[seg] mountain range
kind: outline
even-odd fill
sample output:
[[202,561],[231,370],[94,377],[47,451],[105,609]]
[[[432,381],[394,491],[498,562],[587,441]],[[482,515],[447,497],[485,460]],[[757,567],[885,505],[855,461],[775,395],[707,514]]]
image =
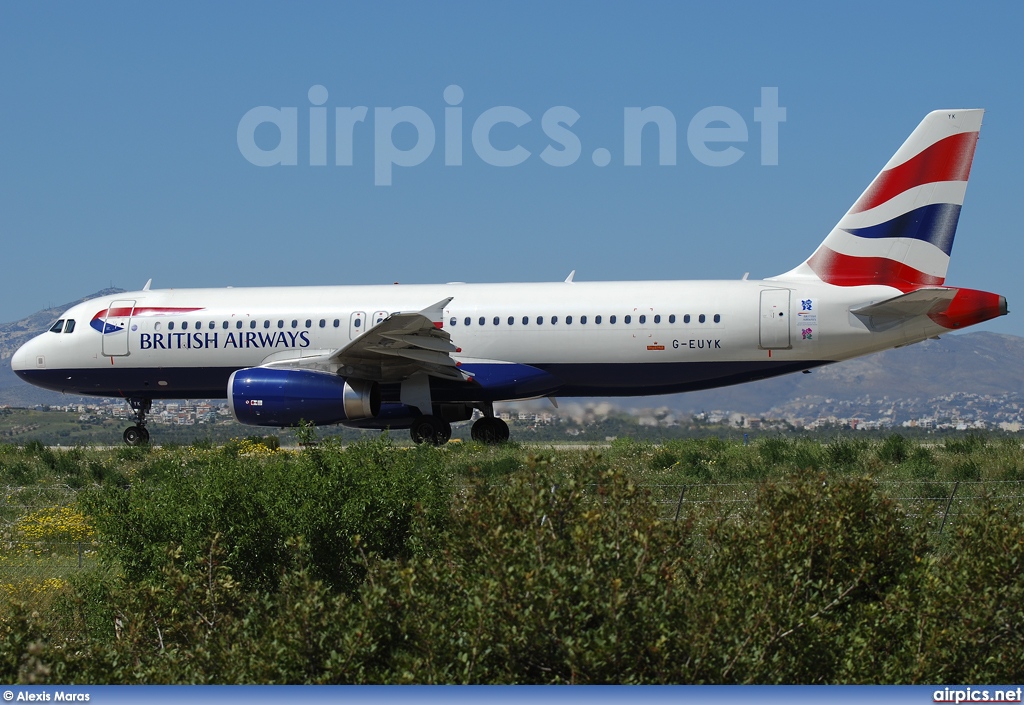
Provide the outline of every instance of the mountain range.
[[[911,400],[922,400],[959,393],[970,393],[995,396],[1006,393],[1024,393],[1024,338],[982,331],[952,335],[815,369],[811,374],[796,374],[727,388],[660,397],[609,400],[623,408],[662,406],[687,412],[705,409],[723,409],[761,414],[799,399],[822,399],[851,400],[867,396]],[[0,324],[0,406],[31,406],[39,404],[66,404],[79,399],[36,388],[22,382],[11,370],[9,361],[18,346],[33,336],[44,331],[66,310],[76,304],[94,297],[123,293],[122,289],[105,289],[79,300],[41,310],[15,322]]]

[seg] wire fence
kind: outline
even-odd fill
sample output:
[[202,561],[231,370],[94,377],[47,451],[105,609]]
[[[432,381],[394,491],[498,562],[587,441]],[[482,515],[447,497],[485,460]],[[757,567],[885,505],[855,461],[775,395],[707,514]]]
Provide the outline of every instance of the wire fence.
[[0,504],[0,595],[7,594],[22,597],[37,596],[59,590],[71,575],[95,564],[97,557],[97,538],[87,519],[78,508],[78,491],[66,485],[29,487],[3,487]]
[[[929,528],[937,532],[949,531],[959,517],[987,500],[1024,515],[1024,481],[1015,480],[1003,481],[882,480],[874,482],[881,494],[897,502],[908,517],[925,517]],[[756,482],[729,483],[656,484],[648,485],[653,501],[659,506],[662,519],[677,520],[692,506],[710,507],[714,516],[727,516],[737,514],[740,509],[756,500],[761,484]]]
[[[97,549],[101,541],[78,506],[78,490],[65,485],[43,487],[3,487],[0,497],[0,594],[37,594],[59,589],[72,575],[97,564]],[[988,500],[1024,516],[1024,481],[974,481],[876,480],[879,492],[897,502],[909,517],[924,517],[929,529],[939,534],[953,530],[959,518]],[[668,521],[683,520],[694,507],[701,508],[703,516],[738,516],[756,500],[762,483],[747,481],[732,483],[645,484],[662,518]]]

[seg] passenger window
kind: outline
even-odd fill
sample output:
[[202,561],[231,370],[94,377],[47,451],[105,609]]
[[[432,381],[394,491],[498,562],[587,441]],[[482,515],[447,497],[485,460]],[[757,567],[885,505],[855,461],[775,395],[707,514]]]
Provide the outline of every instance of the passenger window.
[[168,322],[168,330],[174,330],[175,325],[173,321],[169,321],[171,322]]
[[236,321],[236,329],[240,329],[243,327],[243,323],[241,320],[237,320],[239,321]]
[[567,316],[566,317],[565,322],[567,325],[571,325],[573,320],[573,316],[569,315]]
[[154,330],[156,331],[160,331],[161,329],[161,322],[158,321],[154,323]]
[[685,314],[683,318],[683,322],[689,325],[691,318],[690,314]]
[[[214,330],[216,326],[216,322],[211,320],[208,325],[209,330]],[[227,326],[226,321],[224,327],[226,328]]]
[[338,319],[334,319],[333,322],[333,326],[334,328],[338,328],[340,325],[340,320]]
[[510,326],[514,324],[514,318],[513,316],[509,316],[508,319],[508,325],[510,325]]
[[478,324],[482,326],[485,325],[486,320],[485,317],[481,316],[478,320]]
[[522,321],[523,325],[528,325],[529,319],[529,317],[527,316],[523,316]]
[[68,319],[65,326],[64,331],[65,334],[69,334],[74,332],[75,326],[75,319]]
[[595,321],[593,322],[598,325],[602,323],[602,316],[600,315],[596,315],[595,317]]
[[305,324],[305,328],[311,328],[312,324],[312,322],[310,319],[306,319]]
[[451,317],[450,320],[450,326],[452,327],[456,326],[457,322],[457,320],[455,317]]
[[656,324],[660,324],[661,320],[661,318],[660,314],[654,316],[654,323]]
[[542,325],[544,321],[544,319],[542,316],[538,316],[537,319],[537,323],[538,325]]
[[[281,330],[284,326],[284,321],[280,319],[279,319],[277,323],[277,327]],[[357,327],[358,325],[358,319],[357,321]]]
[[298,321],[295,319],[294,318],[291,322],[291,328],[295,329],[296,328],[298,327]]
[[713,319],[715,323],[720,323],[721,319],[721,318],[720,314],[715,314]]
[[53,325],[50,330],[50,332],[61,333],[63,329],[64,323],[64,319],[58,319]]
[[471,325],[471,318],[467,316],[464,320],[464,324],[467,326]]
[[187,330],[188,328],[188,323],[187,321],[183,321],[181,325],[182,330]]
[[611,324],[615,324],[617,319],[616,315],[612,315],[610,316],[609,317],[609,323]]
[[585,325],[587,322],[587,317],[586,315],[582,315],[580,318],[580,321],[581,325]]
[[495,316],[493,319],[493,325],[497,326],[498,325],[499,325],[500,320],[498,316]]
[[626,324],[630,324],[631,322],[631,315],[627,315],[625,316],[624,317],[624,323]]
[[676,318],[675,314],[671,314],[669,317],[669,322],[670,324],[674,324],[676,322]]
[[557,316],[552,316],[551,321],[552,324],[557,324],[558,319]]
[[705,314],[700,314],[698,319],[699,321],[699,323],[705,323],[706,319],[706,318]]
[[325,328],[326,326],[326,320],[324,319],[320,319],[319,323],[319,327],[321,328]]
[[251,320],[249,325],[250,329],[255,329],[257,325],[257,324],[256,320]]
[[357,329],[361,327],[361,325],[362,319],[358,318],[356,318],[353,325]]
[[266,329],[269,329],[271,324],[271,323],[269,319],[264,321],[264,325],[262,326]]
[[646,321],[646,317],[645,315],[641,315],[639,318],[639,322],[640,324],[644,324]]

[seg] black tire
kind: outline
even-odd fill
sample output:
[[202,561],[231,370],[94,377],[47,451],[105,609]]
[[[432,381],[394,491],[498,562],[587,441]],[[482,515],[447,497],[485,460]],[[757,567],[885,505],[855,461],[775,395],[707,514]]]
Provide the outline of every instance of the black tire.
[[149,438],[148,432],[144,427],[136,426],[126,428],[123,434],[123,439],[126,444],[133,447],[147,444]]
[[509,441],[510,433],[507,424],[501,419],[494,417],[489,418],[485,417],[475,422],[471,430],[471,436],[473,440],[487,445],[495,445]]
[[450,424],[438,417],[430,415],[425,415],[416,419],[410,428],[410,434],[413,441],[418,444],[427,443],[437,446],[441,446],[448,442],[452,433]]

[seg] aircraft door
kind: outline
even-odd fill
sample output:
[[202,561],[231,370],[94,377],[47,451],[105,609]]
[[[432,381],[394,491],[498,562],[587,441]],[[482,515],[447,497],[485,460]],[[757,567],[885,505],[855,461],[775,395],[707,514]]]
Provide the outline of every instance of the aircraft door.
[[125,356],[129,355],[129,334],[132,316],[135,304],[135,300],[112,301],[102,319],[101,353],[105,357]]
[[354,339],[364,332],[367,324],[365,312],[358,311],[353,313],[350,318],[350,339]]
[[761,349],[791,349],[790,334],[790,289],[767,289],[761,291],[760,300],[760,333],[759,340]]

